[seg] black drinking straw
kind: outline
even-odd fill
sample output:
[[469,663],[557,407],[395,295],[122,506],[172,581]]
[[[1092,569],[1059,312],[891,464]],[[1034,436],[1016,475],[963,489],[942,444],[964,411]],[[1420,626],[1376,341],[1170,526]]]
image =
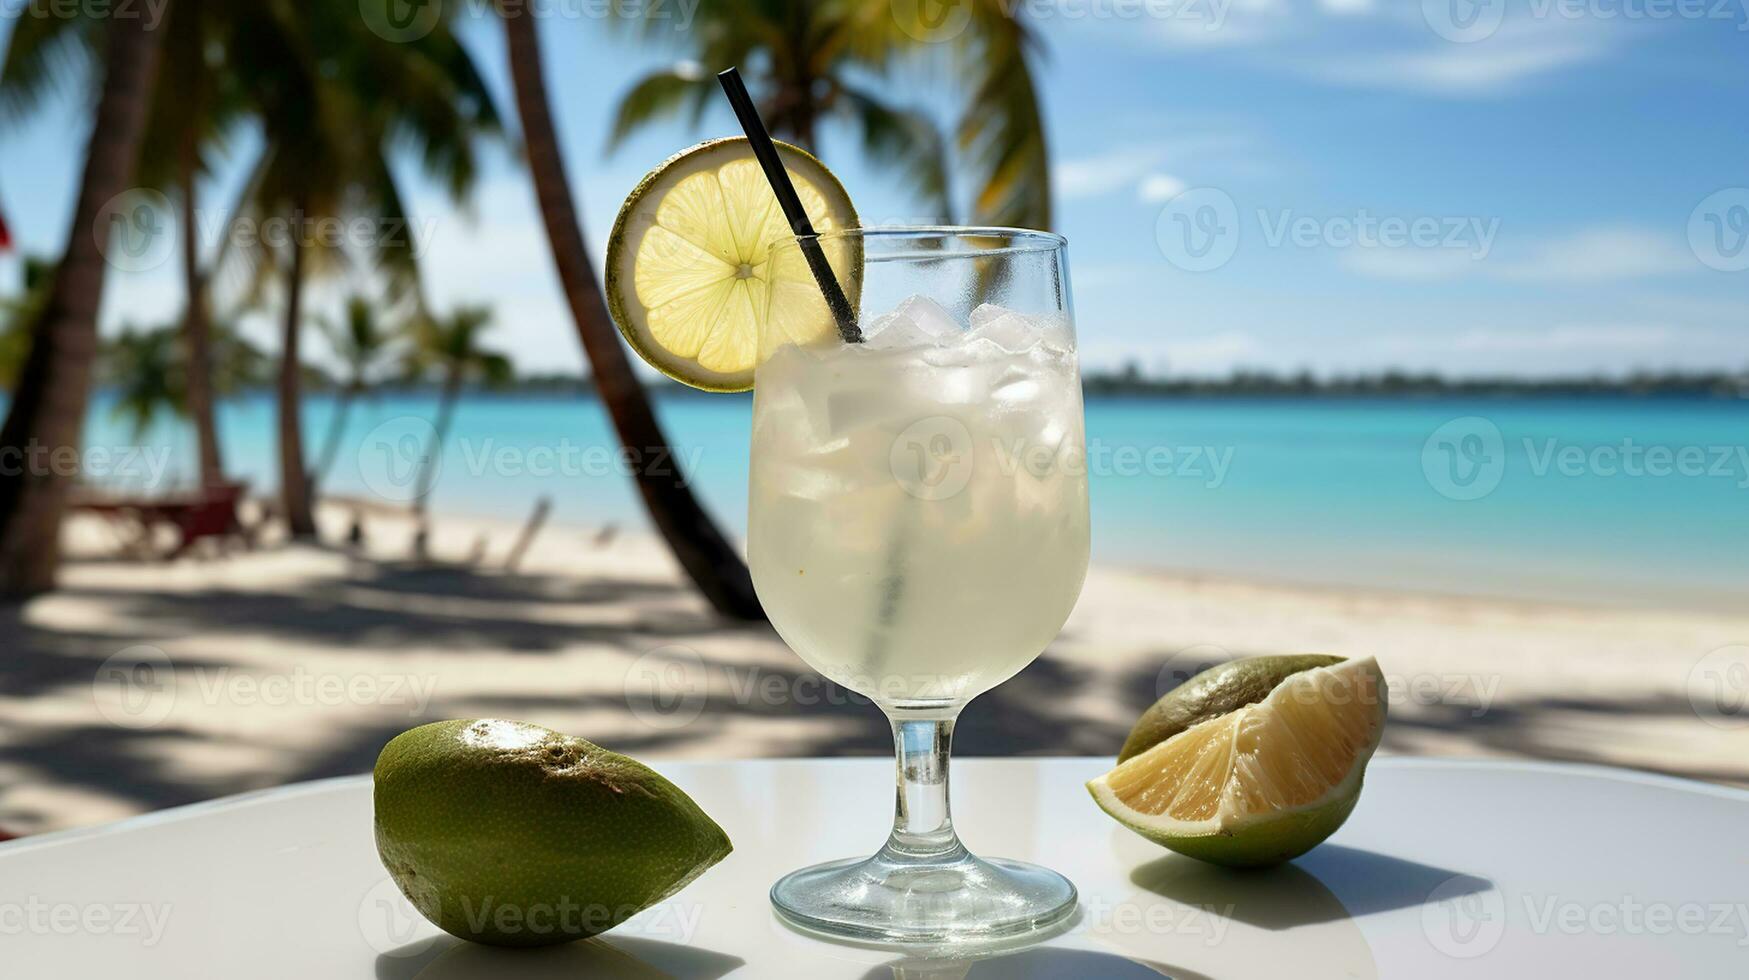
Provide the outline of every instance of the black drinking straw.
[[717,77],[740,123],[800,246],[845,342],[862,343],[863,337],[850,304],[832,270],[772,140],[762,121],[736,68],[732,67],[719,73]]

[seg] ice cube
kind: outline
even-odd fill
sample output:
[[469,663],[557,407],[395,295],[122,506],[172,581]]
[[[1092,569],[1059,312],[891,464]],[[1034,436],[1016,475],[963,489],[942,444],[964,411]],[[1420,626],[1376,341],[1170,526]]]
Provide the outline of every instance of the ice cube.
[[1005,316],[1014,315],[1014,311],[993,303],[986,303],[980,305],[973,310],[970,316],[970,327],[974,331],[997,319]]
[[1020,353],[1041,346],[1064,352],[1073,351],[1074,343],[1066,318],[1060,314],[1030,316],[993,304],[983,304],[972,312],[968,341],[985,340],[1010,353]]
[[932,336],[910,319],[896,314],[887,314],[876,319],[863,328],[865,346],[871,350],[897,350],[933,346],[936,342]]
[[[974,312],[973,327],[968,336],[968,340],[974,342],[981,340],[987,341],[1010,353],[1022,353],[1037,345],[1041,340],[1043,321],[986,304]],[[980,317],[977,313],[993,309],[1001,311]]]
[[924,296],[914,295],[901,303],[890,313],[877,318],[864,328],[865,342],[871,349],[890,350],[941,345],[957,339],[964,332],[950,314],[938,304]]
[[914,295],[899,304],[893,313],[907,317],[932,336],[942,340],[952,339],[963,333],[964,329],[956,319],[936,302],[922,295]]
[[1029,402],[1039,397],[1043,390],[1040,381],[1035,377],[1027,375],[1004,380],[992,391],[992,398],[1006,405],[1016,403]]

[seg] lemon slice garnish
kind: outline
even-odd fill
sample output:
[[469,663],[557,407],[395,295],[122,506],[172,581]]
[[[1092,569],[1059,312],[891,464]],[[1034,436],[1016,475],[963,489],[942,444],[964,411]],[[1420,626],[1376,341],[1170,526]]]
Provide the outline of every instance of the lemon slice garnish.
[[[745,137],[736,137],[708,141],[676,154],[647,175],[629,195],[615,222],[606,255],[606,291],[610,311],[630,346],[660,372],[694,387],[717,392],[751,389],[761,350],[776,341],[806,344],[830,335],[835,327],[819,287],[798,249],[783,250],[774,262],[772,244],[791,237],[790,227]],[[818,160],[799,148],[779,142],[778,153],[817,234],[857,227],[857,216],[840,182]],[[822,245],[842,287],[854,304],[860,278],[860,253],[849,240],[825,237]]]

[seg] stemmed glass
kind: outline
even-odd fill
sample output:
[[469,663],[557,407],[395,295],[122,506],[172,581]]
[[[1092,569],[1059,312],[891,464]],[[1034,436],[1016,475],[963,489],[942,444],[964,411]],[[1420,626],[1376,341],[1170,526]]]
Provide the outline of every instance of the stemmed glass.
[[[877,855],[805,868],[778,880],[770,894],[777,912],[798,927],[835,937],[896,944],[972,943],[1017,937],[1048,928],[1073,914],[1077,892],[1064,876],[1030,864],[971,856],[956,835],[949,810],[948,763],[954,721],[969,700],[1012,676],[1038,656],[1061,628],[1082,589],[1089,549],[1083,418],[1064,239],[1032,230],[945,227],[864,229],[781,241],[770,251],[770,313],[756,373],[751,455],[749,553],[754,585],[775,628],[805,662],[836,683],[871,698],[891,719],[897,752],[897,791],[892,835]],[[808,314],[808,252],[830,259],[861,325],[861,338],[813,328],[829,314],[817,295]]]

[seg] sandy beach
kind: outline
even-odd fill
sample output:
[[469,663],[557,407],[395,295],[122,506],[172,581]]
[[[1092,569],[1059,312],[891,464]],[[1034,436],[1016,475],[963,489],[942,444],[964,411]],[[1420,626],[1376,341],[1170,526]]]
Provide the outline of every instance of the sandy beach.
[[[466,716],[512,716],[568,731],[649,760],[889,753],[885,719],[862,699],[822,684],[766,626],[722,625],[683,583],[657,540],[569,525],[545,528],[515,575],[502,570],[517,525],[451,517],[438,520],[431,562],[408,561],[411,524],[397,515],[372,514],[363,549],[264,542],[252,551],[152,565],[117,558],[109,529],[81,518],[67,532],[72,555],[59,592],[0,611],[0,641],[11,664],[0,687],[0,827],[18,834],[78,826],[245,790],[368,770],[385,740],[423,721]],[[962,755],[1113,754],[1136,716],[1163,691],[1211,663],[1260,653],[1306,651],[1377,656],[1393,688],[1384,752],[1543,758],[1619,765],[1724,782],[1749,783],[1749,731],[1703,717],[1689,697],[1711,651],[1749,641],[1749,617],[1315,588],[1188,576],[1095,563],[1078,607],[1057,642],[1026,671],[973,703],[959,725],[955,750]],[[324,542],[344,541],[348,514],[324,511]]]

